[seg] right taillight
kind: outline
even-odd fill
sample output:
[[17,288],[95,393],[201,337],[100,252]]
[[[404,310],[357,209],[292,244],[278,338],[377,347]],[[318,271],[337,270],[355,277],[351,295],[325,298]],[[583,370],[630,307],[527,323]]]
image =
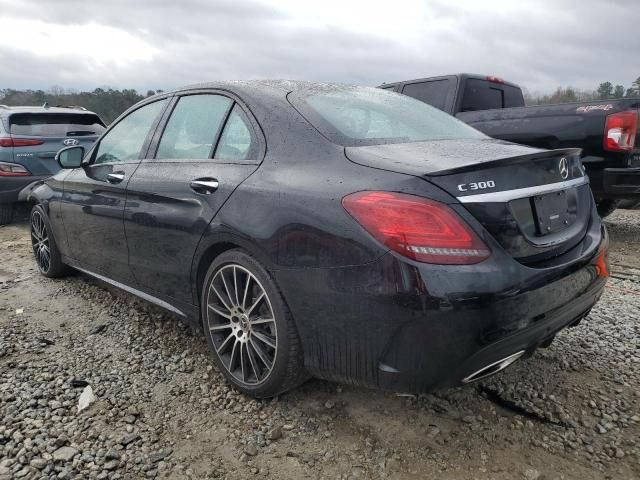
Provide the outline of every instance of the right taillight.
[[635,111],[626,111],[608,115],[606,119],[604,137],[604,149],[611,151],[628,151],[633,150],[635,143],[635,138],[637,133],[638,115]]
[[342,203],[347,212],[375,238],[389,248],[408,258],[421,262],[437,264],[475,264],[487,258],[491,252],[485,244],[469,226],[448,206],[442,203],[416,196],[391,192],[365,191],[352,194],[343,198]]

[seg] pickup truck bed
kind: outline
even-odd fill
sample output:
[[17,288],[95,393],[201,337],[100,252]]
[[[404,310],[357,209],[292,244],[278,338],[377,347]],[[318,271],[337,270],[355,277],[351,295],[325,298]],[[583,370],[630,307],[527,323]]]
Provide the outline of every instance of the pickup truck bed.
[[446,111],[491,137],[541,148],[553,149],[562,148],[580,148],[582,161],[590,178],[591,186],[602,216],[612,212],[620,199],[640,199],[640,132],[638,128],[638,118],[640,110],[640,98],[611,99],[591,102],[533,106],[526,107],[520,88],[516,85],[494,77],[465,74],[461,74],[382,84],[382,88],[406,94]]

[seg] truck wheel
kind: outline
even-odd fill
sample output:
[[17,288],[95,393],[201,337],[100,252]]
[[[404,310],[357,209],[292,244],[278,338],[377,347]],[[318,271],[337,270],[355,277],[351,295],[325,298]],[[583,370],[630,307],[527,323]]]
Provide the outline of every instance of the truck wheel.
[[640,208],[640,201],[638,200],[623,200],[619,203],[618,208],[627,209],[635,209]]
[[596,201],[597,210],[599,214],[603,219],[612,213],[618,208],[619,200],[601,199]]
[[11,223],[13,216],[14,204],[0,204],[0,225],[5,225]]

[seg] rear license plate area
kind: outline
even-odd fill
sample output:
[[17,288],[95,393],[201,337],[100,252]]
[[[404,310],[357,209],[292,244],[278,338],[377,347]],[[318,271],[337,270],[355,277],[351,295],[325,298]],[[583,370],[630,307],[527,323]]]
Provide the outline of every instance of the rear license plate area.
[[566,191],[561,191],[532,197],[532,205],[539,235],[545,235],[555,233],[560,231],[567,227],[569,223],[569,209]]

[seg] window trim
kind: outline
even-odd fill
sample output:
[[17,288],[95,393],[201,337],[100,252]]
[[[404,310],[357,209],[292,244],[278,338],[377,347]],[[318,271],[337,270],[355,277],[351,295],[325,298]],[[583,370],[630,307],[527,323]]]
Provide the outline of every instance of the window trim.
[[[153,97],[148,100],[133,106],[121,114],[101,135],[99,139],[86,154],[81,164],[82,167],[88,167],[108,165],[139,164],[147,151],[150,143],[156,131],[160,121],[163,118],[167,108],[171,103],[172,94],[166,94],[159,97]],[[147,135],[142,145],[137,159],[117,162],[107,163],[95,164],[95,156],[104,138],[121,122],[130,115],[144,107],[157,102],[163,101],[168,100],[164,107],[156,117],[150,127]]]
[[237,106],[241,114],[240,118],[247,127],[248,128],[251,141],[254,145],[250,146],[249,152],[254,151],[257,153],[258,158],[261,154],[260,146],[257,141],[255,133],[251,124],[251,121],[241,105],[234,101],[232,105],[228,111],[224,120],[219,130],[216,142],[210,154],[210,158],[217,163],[224,164],[242,163],[253,162],[253,160],[243,160],[239,159],[233,160],[216,158],[215,155],[218,150],[222,136],[226,129],[231,117]]
[[[251,111],[238,96],[231,92],[223,89],[208,88],[204,89],[185,90],[174,92],[174,96],[164,113],[151,141],[146,156],[141,161],[145,163],[209,163],[221,165],[226,164],[255,165],[261,164],[266,154],[266,140],[259,124]],[[172,114],[180,98],[192,95],[220,95],[232,100],[216,134],[212,148],[207,159],[156,159],[160,141]],[[223,131],[235,105],[241,108],[249,122],[249,128],[252,139],[256,144],[257,158],[248,160],[222,160],[213,158]]]
[[[227,121],[231,111],[235,103],[234,100],[224,95],[205,93],[191,93],[187,94],[175,95],[172,99],[168,107],[164,113],[147,150],[144,160],[152,160],[158,162],[175,162],[192,161],[205,162],[212,159],[213,152],[215,152],[221,133]],[[223,118],[213,139],[212,146],[206,159],[178,159],[158,159],[157,156],[161,140],[165,132],[169,122],[178,104],[181,99],[188,96],[207,95],[218,95],[229,99],[230,103],[224,113]]]

